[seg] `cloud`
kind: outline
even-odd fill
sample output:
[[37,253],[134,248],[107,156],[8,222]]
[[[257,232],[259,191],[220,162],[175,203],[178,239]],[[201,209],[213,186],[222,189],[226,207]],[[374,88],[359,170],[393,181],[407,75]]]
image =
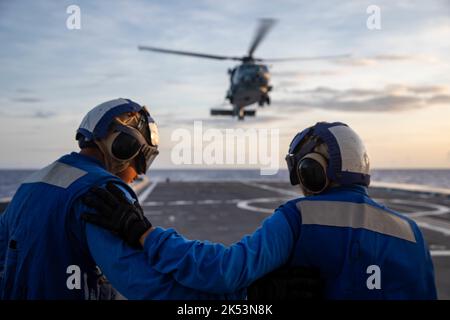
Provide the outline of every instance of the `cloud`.
[[278,92],[287,92],[293,88],[297,87],[300,85],[304,84],[312,78],[324,78],[336,76],[344,74],[346,72],[343,70],[326,70],[310,71],[302,70],[304,71],[294,70],[283,70],[279,71],[270,72],[274,80],[273,84],[277,91]]
[[287,70],[283,71],[275,71],[271,72],[272,76],[283,78],[284,77],[304,78],[308,77],[317,76],[329,76],[338,75],[342,73],[341,71],[335,70],[330,70],[308,71],[300,71],[290,70]]
[[277,71],[271,72],[272,77],[278,80],[275,80],[274,85],[278,90],[282,89],[283,90],[297,86],[306,80],[315,77],[330,77],[342,74],[345,71],[339,70],[329,70],[307,71],[285,70]]
[[385,94],[398,95],[418,95],[422,96],[439,95],[446,95],[450,94],[450,88],[446,86],[441,86],[437,85],[433,86],[410,86],[394,84],[386,86],[382,89],[352,88],[344,90],[335,89],[328,87],[317,87],[313,89],[299,90],[290,91],[293,93],[307,94],[318,95],[345,96],[356,96],[360,97],[367,96],[373,96]]
[[35,97],[15,97],[17,98],[13,98],[10,100],[14,102],[25,103],[37,103],[42,102],[42,99]]
[[435,104],[450,104],[450,96],[448,95],[436,95],[438,96],[434,96],[428,100],[430,101],[428,102]]
[[27,88],[17,88],[16,91],[17,93],[24,94],[29,94],[33,92],[33,91]]
[[29,117],[36,118],[46,119],[47,118],[51,118],[57,115],[56,114],[56,113],[52,111],[49,111],[37,110],[35,111],[29,115]]
[[280,101],[276,101],[276,105],[288,106],[302,109],[307,108],[330,109],[343,111],[364,112],[382,111],[387,112],[408,110],[421,108],[433,105],[450,104],[450,99],[449,88],[441,86],[415,86],[391,85],[379,90],[354,88],[342,90],[335,89],[327,87],[319,87],[309,90],[298,90],[294,91],[298,96],[293,99],[283,99]]
[[376,55],[371,57],[354,57],[339,59],[332,60],[332,62],[339,65],[352,66],[364,66],[375,65],[386,62],[394,62],[413,61],[433,63],[438,62],[437,58],[432,56],[414,55],[407,55],[385,54]]
[[11,113],[6,112],[0,110],[0,115],[5,118],[27,118],[42,119],[46,119],[54,117],[58,115],[58,113],[54,112],[55,111],[42,110],[32,110],[28,112],[16,113],[17,112]]

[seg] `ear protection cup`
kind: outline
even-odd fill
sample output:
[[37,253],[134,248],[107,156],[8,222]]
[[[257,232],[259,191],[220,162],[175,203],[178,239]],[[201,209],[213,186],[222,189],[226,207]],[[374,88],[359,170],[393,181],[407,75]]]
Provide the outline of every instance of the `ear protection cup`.
[[111,164],[114,162],[114,167],[118,170],[126,166],[135,158],[136,169],[139,174],[144,173],[147,171],[153,161],[159,153],[157,147],[148,143],[148,140],[155,142],[159,141],[158,140],[156,124],[153,129],[154,138],[150,138],[150,129],[148,132],[149,138],[145,138],[141,132],[135,128],[118,124],[115,129],[116,131],[112,133],[105,139],[101,141],[97,141],[97,145],[114,160]]
[[299,161],[297,168],[297,174],[300,184],[308,191],[314,194],[320,193],[326,189],[329,184],[329,180],[327,176],[327,161],[321,154],[313,152],[306,155]]
[[112,141],[111,148],[111,154],[116,158],[120,160],[128,160],[134,158],[141,149],[141,145],[137,139],[130,135],[122,132],[119,132],[116,136]]

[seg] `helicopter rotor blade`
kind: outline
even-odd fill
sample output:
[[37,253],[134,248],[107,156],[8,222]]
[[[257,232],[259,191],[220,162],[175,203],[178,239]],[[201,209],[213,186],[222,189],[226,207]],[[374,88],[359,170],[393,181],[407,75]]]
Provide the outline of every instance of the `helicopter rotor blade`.
[[138,46],[138,49],[144,51],[150,51],[164,53],[172,54],[189,56],[201,58],[205,58],[219,60],[237,60],[241,61],[243,59],[240,57],[235,57],[225,56],[206,54],[198,53],[194,52],[184,51],[175,50],[159,48],[147,46]]
[[254,59],[255,61],[264,62],[279,62],[296,61],[300,61],[321,60],[326,60],[343,59],[350,58],[352,54],[342,54],[340,55],[332,55],[324,56],[304,57],[296,57],[278,58],[274,58],[264,59],[266,58],[260,59]]
[[276,20],[275,19],[265,18],[266,19],[261,19],[253,39],[249,48],[248,55],[251,58],[253,54],[256,49],[276,22]]

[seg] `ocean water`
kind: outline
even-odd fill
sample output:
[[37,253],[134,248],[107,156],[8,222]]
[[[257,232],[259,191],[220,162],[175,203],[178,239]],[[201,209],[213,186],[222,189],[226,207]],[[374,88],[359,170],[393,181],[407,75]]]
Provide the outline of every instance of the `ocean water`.
[[35,171],[33,170],[0,170],[0,199],[7,197],[11,197],[15,192],[18,187],[23,180],[28,176]]
[[[216,169],[212,170],[200,169],[184,170],[164,169],[152,169],[149,174],[150,180],[155,179],[162,181],[169,179],[172,181],[215,181],[258,180],[285,181],[289,181],[287,170],[280,170],[277,175],[267,176],[261,176],[259,170],[224,170]],[[439,188],[450,190],[450,169],[377,169],[372,171],[372,181],[377,182],[394,183],[409,186],[410,185]],[[34,171],[32,170],[0,170],[0,199],[13,196],[21,182]]]

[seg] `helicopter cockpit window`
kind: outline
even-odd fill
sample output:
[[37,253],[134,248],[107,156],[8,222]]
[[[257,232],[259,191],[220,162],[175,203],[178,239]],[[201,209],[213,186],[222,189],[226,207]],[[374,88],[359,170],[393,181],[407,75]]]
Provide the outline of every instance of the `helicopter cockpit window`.
[[238,68],[237,68],[233,74],[232,78],[232,82],[235,83],[239,83],[244,78],[248,78],[255,77],[253,76],[259,73],[260,67],[257,65],[250,64],[248,65],[242,65]]
[[233,83],[237,83],[239,82],[240,74],[240,72],[241,74],[240,69],[236,69],[236,71],[235,69],[232,75],[232,81]]

